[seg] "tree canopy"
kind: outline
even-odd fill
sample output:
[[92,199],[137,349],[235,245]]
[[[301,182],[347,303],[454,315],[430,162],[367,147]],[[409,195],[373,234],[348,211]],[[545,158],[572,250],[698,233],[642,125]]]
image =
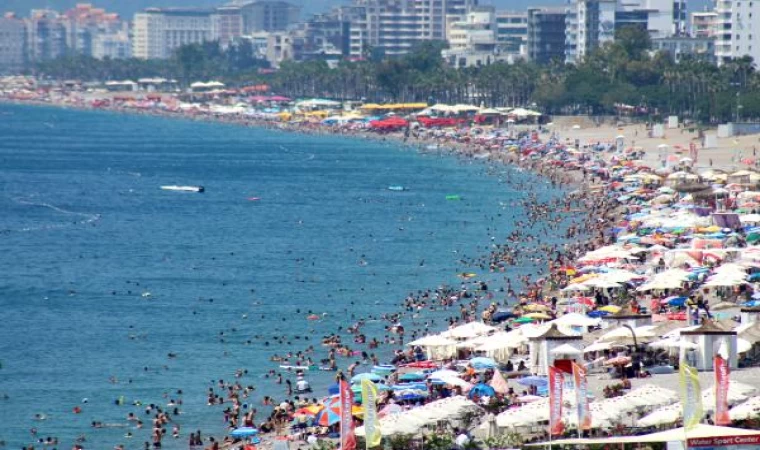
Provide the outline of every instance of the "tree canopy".
[[488,106],[530,106],[548,113],[586,114],[612,114],[621,106],[663,116],[673,114],[703,122],[712,122],[730,119],[738,113],[743,118],[760,118],[760,77],[749,57],[734,60],[719,67],[701,59],[684,57],[677,63],[665,53],[652,53],[648,34],[635,26],[617,29],[615,41],[607,43],[574,65],[553,61],[545,66],[523,61],[512,64],[500,62],[485,66],[456,69],[446,66],[440,55],[446,43],[433,41],[424,42],[412,49],[408,55],[392,57],[369,47],[365,49],[366,58],[358,61],[343,60],[332,68],[324,61],[285,61],[275,73],[263,75],[257,69],[267,66],[265,62],[253,57],[253,49],[245,43],[223,49],[216,43],[195,44],[179,48],[170,60],[97,60],[81,56],[68,56],[36,66],[37,73],[60,78],[76,78],[94,80],[131,79],[150,76],[175,78],[186,84],[198,80],[219,79],[233,85],[267,83],[278,93],[293,97],[323,97],[341,100],[363,100],[375,102],[418,102],[471,103]]

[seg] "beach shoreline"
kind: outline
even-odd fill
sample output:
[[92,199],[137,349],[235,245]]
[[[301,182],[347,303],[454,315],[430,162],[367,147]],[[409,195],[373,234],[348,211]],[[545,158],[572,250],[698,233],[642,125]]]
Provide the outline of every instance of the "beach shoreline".
[[[338,133],[331,133],[329,128],[313,125],[290,125],[265,121],[254,121],[242,118],[231,118],[209,115],[190,115],[152,111],[144,111],[127,108],[94,108],[81,105],[60,104],[44,102],[13,101],[8,103],[23,105],[31,105],[55,108],[66,108],[93,111],[103,111],[134,115],[146,115],[251,127],[257,127],[280,132],[314,135],[324,135],[339,136],[357,139],[370,139],[421,151],[444,153],[469,160],[486,153],[483,149],[471,144],[435,138],[417,137],[406,137],[403,132],[399,132],[379,135],[368,131],[342,130]],[[603,205],[590,206],[591,214],[601,208],[601,213],[598,217],[584,216],[588,211],[566,211],[567,214],[585,218],[590,223],[601,221],[606,224],[611,223],[618,217],[614,209],[610,209],[603,201],[604,195],[590,189],[595,183],[594,176],[587,179],[576,171],[566,171],[554,166],[544,164],[539,160],[522,159],[518,155],[507,153],[495,155],[491,153],[481,162],[496,164],[506,164],[521,170],[527,170],[544,179],[565,189],[581,193],[581,198],[592,203],[601,201]],[[575,239],[576,246],[588,250],[605,244],[604,237],[580,233],[567,240]],[[542,284],[540,295],[551,295],[552,291]],[[273,436],[267,435],[265,446],[271,445]],[[544,273],[536,277],[544,277],[549,274]],[[584,237],[580,242],[576,237]]]

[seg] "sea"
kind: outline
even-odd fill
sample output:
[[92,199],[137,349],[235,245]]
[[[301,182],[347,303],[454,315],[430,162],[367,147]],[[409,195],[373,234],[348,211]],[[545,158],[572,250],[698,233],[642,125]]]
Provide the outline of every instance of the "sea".
[[[118,444],[138,450],[150,439],[150,418],[143,409],[150,403],[165,407],[172,400],[181,400],[180,439],[165,438],[163,449],[186,449],[189,433],[200,428],[205,436],[224,437],[223,405],[207,406],[207,392],[219,379],[232,380],[237,369],[248,371],[236,381],[257,388],[246,407],[259,409],[257,420],[263,419],[262,395],[283,399],[286,390],[265,374],[279,369],[270,356],[315,346],[315,359],[327,357],[320,338],[346,329],[356,318],[400,311],[404,296],[419,290],[463,283],[458,274],[474,271],[502,301],[504,280],[540,270],[531,265],[510,268],[506,274],[490,274],[461,260],[487,254],[493,242],[502,242],[525,213],[519,203],[527,186],[543,201],[565,195],[544,180],[516,169],[458,158],[437,150],[356,138],[310,135],[180,119],[34,106],[0,105],[0,414],[0,439],[8,449],[18,449],[52,436],[60,443],[48,448],[69,449],[78,437],[85,449],[109,449]],[[441,331],[446,317],[459,313],[456,309],[401,320],[408,330],[414,321],[435,321],[430,330]],[[310,370],[307,376],[319,397],[326,395],[335,373]],[[388,322],[376,320],[362,328],[368,337],[384,338]],[[204,194],[161,190],[164,185],[204,185]],[[131,411],[146,423],[139,431],[126,418]],[[376,352],[387,362],[394,347],[384,345]],[[390,191],[388,186],[403,186],[405,191]],[[354,360],[340,359],[342,369]],[[306,320],[312,312],[322,319]],[[92,428],[94,420],[106,427]]]

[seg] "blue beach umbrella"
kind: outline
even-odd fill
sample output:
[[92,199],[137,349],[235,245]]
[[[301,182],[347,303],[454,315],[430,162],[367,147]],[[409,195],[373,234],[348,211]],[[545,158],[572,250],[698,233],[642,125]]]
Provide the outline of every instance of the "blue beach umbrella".
[[477,370],[490,369],[495,368],[497,365],[493,359],[485,357],[477,357],[470,360],[470,364]]
[[547,377],[533,376],[528,376],[517,380],[518,383],[525,386],[544,386],[548,385],[548,381]]
[[399,381],[411,382],[424,380],[425,376],[423,374],[419,373],[406,373],[399,376]]
[[600,318],[611,314],[607,311],[602,311],[594,310],[596,311],[591,311],[587,313],[587,316],[593,318]]
[[378,382],[384,380],[381,376],[375,373],[360,373],[351,378],[351,383],[353,384],[360,383],[362,380],[367,379],[373,382]]
[[396,371],[396,367],[392,365],[388,364],[383,364],[385,365],[379,365],[373,366],[372,371],[372,373],[378,374],[384,376],[385,376],[389,375],[395,371]]
[[241,427],[234,430],[230,433],[231,436],[237,438],[244,438],[257,435],[258,433],[258,429],[251,427]]
[[338,384],[336,383],[328,387],[328,394],[331,395],[335,395],[339,394],[340,390],[340,388]]
[[487,396],[495,396],[495,389],[488,385],[483,383],[479,383],[471,389],[467,397],[471,399],[476,396],[480,397]]
[[494,313],[491,319],[494,322],[501,322],[515,317],[517,316],[513,313],[508,311],[496,311],[498,312]]
[[668,300],[668,305],[671,306],[676,306],[680,307],[684,306],[685,303],[687,299],[686,297],[675,297]]

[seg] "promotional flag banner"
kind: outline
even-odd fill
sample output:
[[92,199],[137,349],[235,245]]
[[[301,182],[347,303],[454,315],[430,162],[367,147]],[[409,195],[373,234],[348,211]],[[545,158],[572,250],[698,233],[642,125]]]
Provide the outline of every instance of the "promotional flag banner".
[[728,396],[730,371],[727,360],[719,355],[715,355],[714,360],[715,388],[716,409],[715,412],[715,424],[721,426],[730,425],[731,421],[729,414]]
[[562,398],[564,379],[564,375],[562,371],[553,366],[549,368],[549,393],[550,415],[550,420],[549,422],[551,435],[561,435],[564,430],[564,425],[562,421]]
[[366,378],[361,381],[362,402],[364,406],[364,420],[366,447],[368,450],[372,448],[377,447],[381,444],[382,435],[379,426],[376,407],[377,399],[377,387],[373,382]]
[[703,415],[702,398],[698,376],[698,372],[696,368],[692,367],[682,360],[679,367],[680,376],[681,392],[683,412],[683,423],[686,430],[692,429],[699,424]]
[[354,432],[354,426],[352,414],[353,396],[350,386],[345,380],[341,380],[339,385],[340,389],[340,429],[341,449],[346,450],[356,450],[356,440]]
[[574,362],[572,364],[573,375],[575,387],[577,408],[579,429],[582,430],[591,430],[591,414],[589,406],[588,395],[587,372],[586,368]]

